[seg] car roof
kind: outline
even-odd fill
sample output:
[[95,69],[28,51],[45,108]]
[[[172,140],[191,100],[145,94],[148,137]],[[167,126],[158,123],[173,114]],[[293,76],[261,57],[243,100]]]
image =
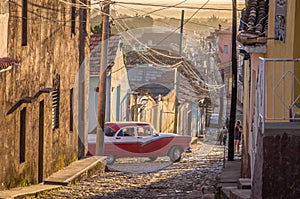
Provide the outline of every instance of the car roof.
[[132,121],[128,122],[106,122],[105,125],[106,127],[110,127],[111,128],[115,131],[117,131],[122,128],[124,127],[133,126],[146,126],[150,125],[149,123],[145,122],[137,122]]

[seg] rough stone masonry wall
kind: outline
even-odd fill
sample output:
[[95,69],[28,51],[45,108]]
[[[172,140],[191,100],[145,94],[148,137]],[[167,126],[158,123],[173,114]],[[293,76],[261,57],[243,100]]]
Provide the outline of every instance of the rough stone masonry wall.
[[[0,147],[1,162],[0,177],[0,190],[17,186],[23,186],[37,183],[38,179],[39,107],[40,101],[44,100],[45,105],[44,116],[44,138],[43,177],[46,177],[77,159],[78,155],[78,141],[77,124],[74,120],[74,130],[70,132],[70,88],[76,89],[76,79],[79,69],[79,39],[82,31],[79,31],[79,17],[76,13],[76,25],[75,34],[71,34],[71,6],[58,1],[48,0],[28,0],[28,41],[26,46],[21,46],[21,38],[22,28],[21,24],[22,0],[9,0],[8,48],[8,56],[20,61],[20,66],[15,66],[12,70],[0,73],[0,91],[1,95],[0,122],[0,130],[1,134]],[[35,96],[41,89],[53,87],[53,81],[57,75],[60,75],[60,104],[59,129],[52,130],[52,98],[50,93],[46,93],[42,94],[31,103],[24,103],[8,116],[7,113],[17,102],[23,98]],[[19,160],[20,140],[20,111],[26,106],[26,147],[25,162],[21,164]],[[88,43],[86,41],[83,52],[85,58],[88,54]],[[0,1],[1,6],[8,3],[8,1]],[[79,111],[75,102],[74,112]],[[78,92],[74,91],[74,98],[77,98]],[[88,22],[86,27],[89,33]]]
[[300,195],[300,129],[300,123],[266,123],[265,128],[264,135],[260,134],[258,138],[258,152],[256,157],[254,175],[252,186],[252,194],[251,198],[259,199],[260,198],[266,199],[273,198],[298,198]]

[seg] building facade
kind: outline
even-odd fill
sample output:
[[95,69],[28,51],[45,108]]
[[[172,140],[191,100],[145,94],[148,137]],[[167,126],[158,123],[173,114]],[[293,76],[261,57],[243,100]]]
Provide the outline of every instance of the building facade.
[[[0,123],[1,132],[0,149],[0,154],[2,162],[0,172],[0,190],[20,186],[24,186],[41,182],[54,172],[61,169],[86,154],[87,134],[87,124],[88,118],[87,111],[88,103],[86,96],[88,96],[88,66],[86,58],[90,52],[87,40],[89,33],[88,10],[83,7],[77,7],[67,3],[48,0],[43,1],[33,0],[6,0],[0,2],[0,22],[1,36],[0,57],[11,57],[19,62],[6,70],[0,70],[0,90],[1,94]],[[82,0],[82,4],[89,4],[87,0]]]
[[244,134],[245,148],[243,156],[243,162],[242,169],[244,177],[251,177],[252,183],[251,198],[297,198],[300,194],[299,190],[300,184],[298,179],[300,178],[299,159],[293,157],[298,157],[300,141],[300,137],[298,133],[300,128],[299,118],[299,100],[300,96],[299,71],[300,52],[299,47],[299,16],[300,3],[296,0],[288,1],[265,1],[249,0],[246,8],[246,12],[242,19],[245,25],[242,32],[237,38],[244,46],[242,48],[250,54],[250,63],[245,69],[245,82],[249,82],[247,89],[247,107],[244,106],[244,111],[249,109],[248,114],[244,115]]

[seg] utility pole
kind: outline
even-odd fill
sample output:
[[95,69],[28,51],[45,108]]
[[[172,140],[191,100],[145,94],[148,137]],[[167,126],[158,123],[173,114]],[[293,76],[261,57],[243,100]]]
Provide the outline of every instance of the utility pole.
[[106,92],[106,79],[107,57],[107,51],[109,32],[109,22],[110,4],[110,0],[106,0],[103,2],[102,13],[103,22],[102,29],[101,51],[100,69],[99,72],[99,79],[98,112],[98,123],[97,127],[96,148],[96,155],[99,156],[103,156],[104,154],[104,128],[105,120]]
[[[178,114],[178,107],[179,103],[178,96],[179,87],[180,69],[178,65],[175,70],[175,103],[175,107],[174,124],[174,128],[173,133],[177,133],[177,129],[178,125],[177,126]],[[181,17],[180,35],[179,50],[179,56],[182,56],[182,46],[183,34],[184,16],[184,10],[182,10]]]
[[229,132],[228,153],[228,161],[233,161],[234,159],[234,132],[236,113],[237,93],[237,69],[236,40],[237,22],[236,11],[237,13],[236,0],[232,0],[232,87],[231,106],[230,113]]
[[179,51],[179,55],[182,56],[182,47],[183,33],[184,18],[184,10],[182,10],[181,17],[181,21],[180,32],[180,36]]

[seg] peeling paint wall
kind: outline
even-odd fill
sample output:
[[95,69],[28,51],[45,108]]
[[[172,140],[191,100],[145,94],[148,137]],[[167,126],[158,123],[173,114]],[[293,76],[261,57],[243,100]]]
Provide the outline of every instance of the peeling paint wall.
[[[77,108],[82,105],[78,100],[78,81],[76,81],[79,71],[80,62],[89,54],[88,41],[80,45],[83,49],[79,51],[81,37],[88,38],[89,34],[89,21],[84,25],[80,24],[79,15],[76,15],[75,34],[71,33],[71,5],[51,0],[40,1],[36,0],[28,0],[27,33],[27,45],[22,45],[21,39],[22,35],[22,0],[9,0],[9,13],[7,49],[8,56],[20,61],[20,65],[0,74],[0,101],[0,128],[2,138],[0,142],[1,165],[0,174],[0,190],[20,186],[38,183],[38,170],[43,164],[42,177],[44,178],[78,159],[78,121],[78,110],[87,110],[88,100],[84,101],[83,108]],[[59,128],[52,129],[52,94],[48,92],[37,95],[42,89],[54,87],[54,81],[58,74],[60,79]],[[20,111],[26,107],[25,154],[25,162],[20,162]],[[34,99],[27,103],[23,103],[7,116],[8,111],[22,99],[30,99]],[[44,99],[44,123],[40,125],[40,103]],[[70,112],[71,93],[72,87],[74,91],[73,119]],[[88,63],[83,72],[84,83],[88,85]],[[43,144],[43,150],[42,163],[39,164],[39,143]],[[87,111],[84,111],[82,124],[87,132]],[[43,126],[44,132],[44,139],[39,142],[39,134]],[[72,118],[74,121],[72,131],[70,127]],[[88,96],[88,88],[83,96]],[[1,9],[5,3],[0,1]],[[85,29],[86,34],[82,35]],[[76,12],[79,13],[78,7]]]

